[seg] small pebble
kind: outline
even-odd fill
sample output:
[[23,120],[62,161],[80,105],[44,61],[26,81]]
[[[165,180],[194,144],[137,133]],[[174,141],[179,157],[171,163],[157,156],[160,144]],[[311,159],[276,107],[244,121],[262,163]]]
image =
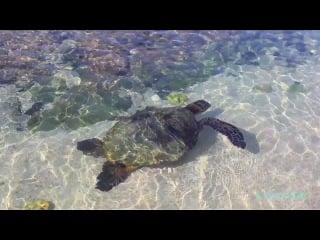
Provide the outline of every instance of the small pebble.
[[160,101],[160,97],[156,94],[152,96],[151,99],[153,102],[157,102]]

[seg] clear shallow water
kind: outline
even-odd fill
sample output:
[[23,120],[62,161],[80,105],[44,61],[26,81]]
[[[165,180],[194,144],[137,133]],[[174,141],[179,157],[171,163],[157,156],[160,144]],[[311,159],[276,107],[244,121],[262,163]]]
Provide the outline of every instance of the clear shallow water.
[[[1,32],[1,59],[8,64],[1,65],[0,77],[0,209],[22,209],[26,201],[36,198],[43,198],[54,202],[56,209],[319,209],[320,205],[319,122],[320,115],[319,82],[320,75],[319,56],[320,31],[239,31],[141,32],[88,32],[81,31],[67,32],[28,32]],[[75,148],[77,140],[94,137],[102,137],[113,124],[108,115],[99,115],[88,107],[98,103],[119,115],[128,115],[148,105],[163,107],[171,105],[164,96],[173,91],[179,91],[188,95],[190,101],[204,99],[213,105],[204,115],[214,116],[242,128],[249,147],[244,151],[232,146],[225,137],[209,129],[201,133],[197,146],[184,158],[184,163],[174,167],[154,168],[143,168],[135,172],[123,183],[108,192],[100,192],[94,188],[97,176],[105,159],[85,156]],[[44,107],[40,111],[40,121],[30,127],[28,123],[30,116],[23,114],[36,101],[44,101]],[[79,92],[83,95],[96,96],[77,105],[75,94]],[[42,124],[51,117],[61,113],[65,113],[53,124]],[[69,118],[80,119],[82,124],[66,124]],[[98,93],[99,88],[112,98],[108,100]],[[40,92],[47,86],[52,88],[46,92]],[[51,77],[63,74],[63,78]],[[100,59],[109,54],[113,57]],[[85,56],[79,59],[79,53]],[[67,111],[71,107],[74,111]]]

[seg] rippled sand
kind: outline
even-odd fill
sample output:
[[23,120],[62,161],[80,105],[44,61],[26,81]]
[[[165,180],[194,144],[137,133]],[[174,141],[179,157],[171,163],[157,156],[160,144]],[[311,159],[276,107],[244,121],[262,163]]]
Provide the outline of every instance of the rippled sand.
[[[104,159],[85,156],[76,149],[76,141],[92,137],[102,137],[114,122],[106,121],[70,132],[59,128],[46,132],[31,133],[27,131],[15,131],[19,121],[8,117],[12,107],[10,103],[14,102],[15,90],[9,86],[0,87],[0,209],[22,209],[26,201],[36,198],[43,198],[54,202],[56,209],[320,209],[320,147],[320,102],[319,91],[320,66],[318,58],[312,58],[296,68],[290,68],[283,66],[275,66],[269,69],[251,65],[231,65],[224,73],[210,77],[207,81],[190,87],[185,91],[191,100],[204,99],[211,103],[212,107],[203,115],[216,117],[242,128],[248,144],[247,149],[243,150],[236,148],[223,136],[208,128],[200,134],[197,146],[185,156],[182,163],[176,166],[159,168],[143,168],[135,172],[123,183],[108,192],[102,192],[95,189],[96,177],[100,172]],[[144,95],[134,95],[140,100],[139,105],[170,106],[167,100],[160,100],[150,88]],[[264,194],[283,193],[305,193],[306,199],[267,199]],[[287,92],[294,81],[301,82],[307,91]],[[133,106],[128,112],[133,113],[137,106]]]

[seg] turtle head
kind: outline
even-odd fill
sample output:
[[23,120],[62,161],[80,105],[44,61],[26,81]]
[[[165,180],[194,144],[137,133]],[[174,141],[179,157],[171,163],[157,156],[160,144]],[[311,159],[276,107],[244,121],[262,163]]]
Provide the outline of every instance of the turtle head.
[[207,102],[203,100],[198,100],[196,101],[191,103],[186,106],[185,108],[192,112],[194,114],[196,114],[201,113],[205,111],[211,106],[210,103]]

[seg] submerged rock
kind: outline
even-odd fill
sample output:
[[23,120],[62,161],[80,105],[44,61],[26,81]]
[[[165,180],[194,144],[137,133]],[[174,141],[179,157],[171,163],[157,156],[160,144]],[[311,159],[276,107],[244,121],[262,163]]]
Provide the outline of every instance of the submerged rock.
[[33,104],[31,108],[27,110],[24,114],[28,115],[32,115],[36,112],[41,111],[39,110],[43,107],[43,103],[41,102],[37,102]]
[[[36,103],[24,113],[31,116],[27,123],[28,129],[34,132],[37,131],[49,131],[61,126],[65,128],[74,130],[80,127],[93,124],[100,121],[111,119],[118,115],[121,111],[125,111],[131,107],[132,103],[131,97],[124,94],[119,91],[115,91],[106,90],[97,85],[98,84],[74,86],[69,89],[64,89],[45,86],[35,86],[31,89],[32,95],[32,100]],[[48,107],[42,109],[43,104]]]
[[111,49],[107,49],[103,44],[100,44],[98,40],[94,49],[87,46],[78,47],[67,53],[63,55],[63,60],[67,63],[71,65],[77,73],[79,73],[80,78],[86,81],[94,80],[95,81],[105,82],[106,88],[109,88],[113,86],[120,80],[119,78],[129,73],[130,69],[130,63],[128,58],[128,54],[124,51],[121,51],[119,48],[115,47]]
[[287,92],[292,93],[303,92],[301,93],[307,92],[307,90],[304,85],[300,82],[295,81],[293,84],[291,84],[287,90]]
[[[33,95],[30,102],[20,101],[28,106],[23,108],[31,118],[28,122],[29,129],[40,130],[49,130],[61,125],[74,129],[98,121],[107,119],[120,111],[125,111],[132,105],[132,101],[126,97],[119,96],[118,91],[124,88],[141,95],[150,87],[159,97],[154,96],[153,102],[166,98],[174,104],[183,104],[187,99],[167,95],[172,92],[182,92],[191,85],[208,80],[212,76],[222,72],[231,65],[244,64],[258,65],[262,62],[265,66],[272,62],[274,57],[268,58],[266,53],[273,53],[279,57],[278,63],[293,66],[303,63],[309,51],[300,34],[294,33],[250,31],[110,31],[0,31],[0,85],[15,85],[18,92],[29,92]],[[268,93],[273,91],[272,87],[264,84],[255,86],[254,90]],[[30,104],[40,102],[48,106],[54,106],[50,109],[38,109],[37,105],[28,109]],[[301,92],[305,91],[304,87],[294,85],[289,87],[288,92]],[[230,73],[236,76],[237,71]]]
[[248,52],[244,52],[242,55],[241,53],[241,58],[242,58],[244,63],[247,64],[251,64],[256,65],[258,64],[258,60],[259,60],[257,55],[253,52],[251,51],[246,51]]
[[273,89],[271,84],[267,83],[261,83],[263,84],[258,84],[253,87],[253,90],[257,90],[262,92],[267,93],[273,92]]
[[70,88],[74,86],[79,86],[81,83],[81,78],[80,78],[78,73],[74,71],[70,71],[71,69],[69,70],[61,70],[59,71],[55,74],[53,79],[51,85],[57,89],[57,90],[66,88],[66,87]]

